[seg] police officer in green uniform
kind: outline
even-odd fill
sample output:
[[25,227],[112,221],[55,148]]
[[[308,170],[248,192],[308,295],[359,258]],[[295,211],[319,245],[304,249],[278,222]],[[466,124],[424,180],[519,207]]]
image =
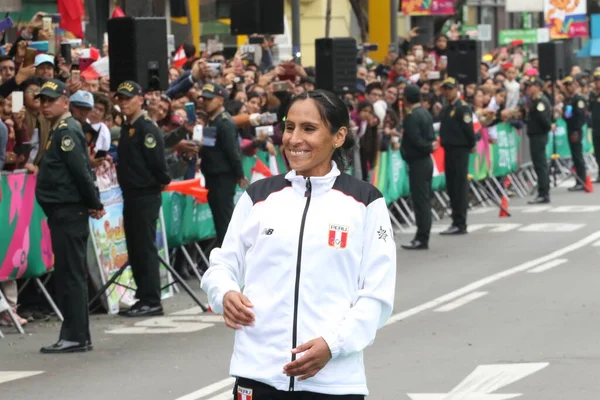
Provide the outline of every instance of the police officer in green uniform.
[[467,233],[467,225],[466,221],[468,204],[468,167],[470,154],[474,149],[476,144],[473,127],[472,111],[468,104],[460,99],[458,95],[458,86],[455,78],[450,77],[442,82],[442,90],[448,104],[442,109],[440,131],[441,144],[445,151],[445,167],[446,185],[452,208],[452,225],[445,231],[441,232],[442,235],[458,235]]
[[42,348],[40,352],[53,354],[58,353],[84,352],[92,349],[89,327],[86,251],[89,234],[89,216],[100,219],[105,213],[95,185],[84,136],[79,125],[69,112],[69,93],[65,84],[58,80],[49,80],[42,86],[39,95],[43,115],[52,125],[44,154],[41,160],[36,187],[36,199],[47,215],[54,257],[54,276],[56,299],[64,318],[60,333],[59,340],[56,344]]
[[203,139],[203,146],[201,152],[201,168],[208,191],[208,202],[212,213],[216,231],[217,239],[216,247],[220,247],[222,243],[234,210],[234,199],[237,183],[244,189],[248,184],[242,166],[241,153],[237,136],[237,128],[230,115],[224,108],[224,99],[228,97],[227,91],[220,85],[213,83],[203,85],[202,93],[204,108],[209,117],[209,127],[215,128],[217,134],[212,137],[204,132]]
[[586,180],[586,167],[583,155],[582,139],[584,134],[583,127],[586,122],[586,113],[587,107],[585,99],[578,92],[579,86],[579,82],[570,76],[563,80],[563,84],[566,92],[566,98],[564,102],[563,117],[567,126],[567,134],[569,138],[569,145],[575,170],[579,180],[576,180],[575,186],[568,189],[570,191],[581,191],[585,190],[584,183]]
[[527,133],[530,145],[530,153],[535,172],[537,176],[538,186],[538,195],[534,200],[527,202],[530,204],[545,204],[550,202],[549,197],[550,182],[549,181],[549,168],[546,156],[546,149],[548,141],[548,134],[552,127],[552,108],[548,99],[543,93],[544,84],[542,80],[536,77],[532,77],[525,80],[526,93],[530,100],[530,106],[527,115]]
[[433,119],[430,113],[420,105],[421,96],[420,89],[414,85],[408,85],[404,91],[404,104],[406,104],[406,115],[403,125],[404,129],[401,146],[402,155],[407,163],[411,196],[413,205],[417,229],[414,239],[408,244],[401,247],[408,250],[428,249],[429,238],[432,223],[431,214],[431,203],[433,164],[431,154],[439,145],[435,138],[433,126]]
[[130,309],[122,311],[120,315],[131,317],[141,317],[163,315],[163,308],[161,302],[161,288],[158,252],[156,241],[157,222],[161,206],[161,192],[170,182],[166,163],[163,133],[153,121],[143,111],[144,98],[142,89],[135,81],[125,81],[119,85],[115,94],[122,112],[127,120],[122,126],[118,146],[117,176],[123,195],[123,218],[129,261],[137,288],[136,295],[137,301]]
[[[593,140],[594,151],[596,162],[600,167],[600,71],[595,71],[593,74],[594,84],[594,88],[589,95],[589,103],[588,108],[591,115],[591,120]],[[597,177],[596,182],[600,184],[600,173]]]

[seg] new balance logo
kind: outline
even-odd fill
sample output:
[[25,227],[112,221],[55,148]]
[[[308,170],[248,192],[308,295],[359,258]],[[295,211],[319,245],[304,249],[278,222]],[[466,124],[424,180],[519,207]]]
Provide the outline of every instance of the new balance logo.
[[273,234],[274,233],[274,229],[266,228],[262,231],[262,235],[266,235],[268,236]]

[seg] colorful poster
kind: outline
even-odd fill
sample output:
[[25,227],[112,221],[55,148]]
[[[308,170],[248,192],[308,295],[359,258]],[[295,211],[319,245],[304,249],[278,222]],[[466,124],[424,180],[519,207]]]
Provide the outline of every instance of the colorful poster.
[[565,39],[579,37],[589,37],[589,30],[587,18],[587,5],[586,1],[580,0],[544,0],[544,17],[546,26],[550,31],[550,39]]
[[[106,215],[100,220],[90,219],[90,236],[94,251],[95,257],[87,261],[90,267],[100,270],[101,284],[106,283],[128,260],[127,247],[123,222],[123,199],[121,190],[116,183],[116,171],[113,168],[97,173],[100,192],[100,198],[106,210]],[[110,314],[118,313],[121,306],[128,307],[135,303],[135,291],[114,283],[107,291],[104,305]],[[169,263],[166,235],[162,209],[158,219],[156,240],[159,255]],[[130,288],[136,288],[131,268],[127,267],[116,282]],[[160,264],[161,285],[164,286],[173,281],[166,268]],[[162,299],[173,296],[172,286],[163,289]]]
[[49,229],[44,212],[35,200],[35,194],[36,180],[34,175],[28,174],[24,172],[0,173],[1,189],[0,218],[0,281],[22,278],[37,278],[52,270],[53,266],[53,256]]
[[416,16],[431,15],[455,15],[454,0],[402,0],[402,12],[406,15]]

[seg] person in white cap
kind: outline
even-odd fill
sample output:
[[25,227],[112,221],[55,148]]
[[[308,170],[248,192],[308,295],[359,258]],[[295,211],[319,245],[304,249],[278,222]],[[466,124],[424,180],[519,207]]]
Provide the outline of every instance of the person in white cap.
[[47,79],[54,79],[55,75],[55,69],[54,71],[55,64],[55,60],[53,56],[46,54],[39,54],[35,57],[34,64],[36,71],[36,75],[42,78]]

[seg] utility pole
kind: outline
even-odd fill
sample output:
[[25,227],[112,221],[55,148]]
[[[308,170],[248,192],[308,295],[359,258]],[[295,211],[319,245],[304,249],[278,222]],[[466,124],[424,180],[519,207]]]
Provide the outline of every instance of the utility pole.
[[325,34],[326,38],[330,38],[331,17],[332,11],[332,0],[327,0],[326,15],[326,19]]
[[291,0],[292,10],[292,50],[295,62],[298,64],[301,64],[301,56],[300,33],[300,0]]
[[397,45],[398,39],[398,20],[399,4],[399,0],[390,0],[390,35],[391,33],[390,42],[393,45]]

